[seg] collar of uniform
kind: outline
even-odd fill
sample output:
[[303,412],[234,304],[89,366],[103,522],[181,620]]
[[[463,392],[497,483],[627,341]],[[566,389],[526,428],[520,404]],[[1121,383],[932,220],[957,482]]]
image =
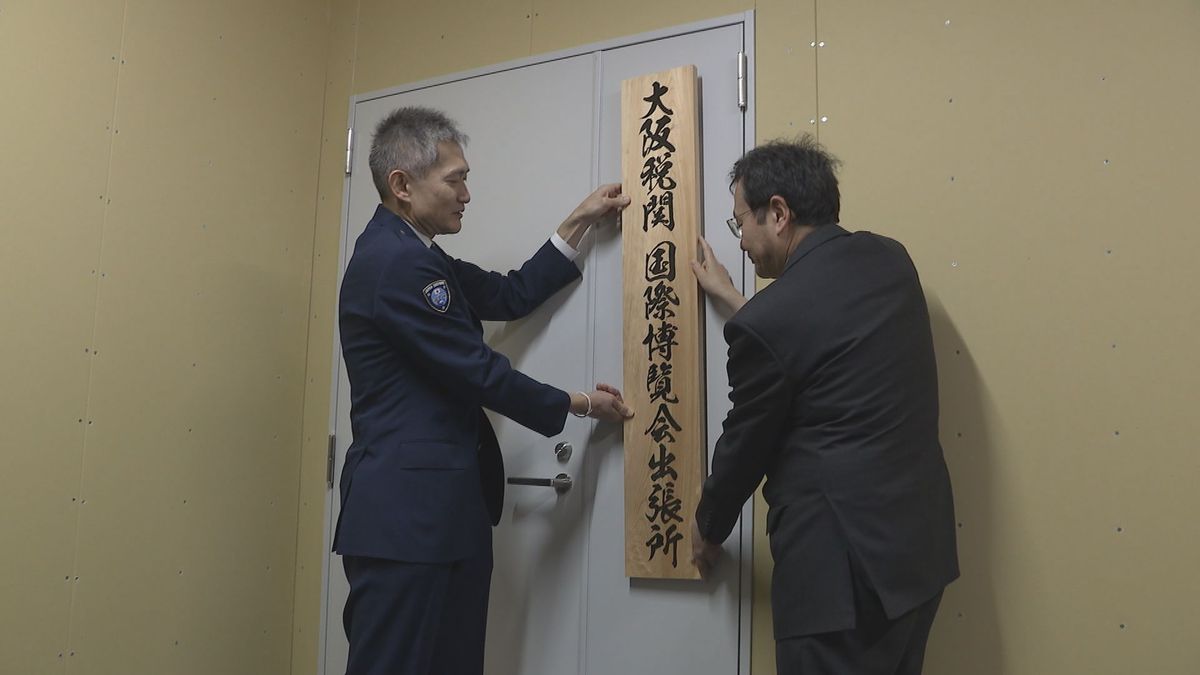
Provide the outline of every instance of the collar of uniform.
[[402,236],[413,236],[423,243],[426,248],[432,248],[432,240],[419,232],[414,228],[409,223],[382,204],[379,204],[371,221],[376,221],[389,227],[395,232]]
[[838,224],[832,224],[817,227],[803,239],[789,257],[784,268],[784,273],[806,255],[821,245],[837,237],[849,235],[850,233]]

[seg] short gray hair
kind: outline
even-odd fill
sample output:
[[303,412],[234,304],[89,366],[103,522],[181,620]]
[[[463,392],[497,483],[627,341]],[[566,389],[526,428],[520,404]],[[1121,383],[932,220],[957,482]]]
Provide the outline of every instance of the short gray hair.
[[438,143],[449,141],[465,147],[468,136],[459,131],[454,121],[442,112],[430,108],[414,106],[396,109],[380,122],[376,128],[370,152],[369,163],[373,179],[382,201],[390,194],[387,177],[392,171],[401,170],[416,178],[420,178],[438,161]]

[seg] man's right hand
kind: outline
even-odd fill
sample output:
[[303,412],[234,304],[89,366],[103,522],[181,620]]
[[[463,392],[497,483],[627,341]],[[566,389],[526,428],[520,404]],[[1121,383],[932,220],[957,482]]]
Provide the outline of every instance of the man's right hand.
[[699,530],[698,522],[693,516],[691,537],[692,551],[691,560],[703,578],[707,579],[712,569],[716,564],[722,553],[722,547],[718,544],[709,543],[705,540]]
[[706,294],[718,304],[724,306],[730,314],[735,313],[747,301],[734,285],[727,269],[716,257],[711,247],[704,238],[698,236],[698,250],[701,259],[690,262],[697,281]]
[[622,194],[622,187],[620,183],[603,184],[584,199],[560,226],[557,230],[558,235],[572,247],[577,250],[587,229],[597,222],[621,211],[630,204],[630,196]]

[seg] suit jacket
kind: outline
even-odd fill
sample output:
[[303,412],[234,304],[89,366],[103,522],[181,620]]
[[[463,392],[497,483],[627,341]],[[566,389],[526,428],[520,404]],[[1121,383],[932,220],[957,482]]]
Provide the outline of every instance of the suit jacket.
[[340,293],[339,318],[343,355],[351,387],[353,442],[347,454],[340,485],[341,509],[333,544],[336,553],[417,562],[445,562],[473,556],[490,540],[488,529],[500,520],[504,482],[502,458],[492,429],[482,409],[486,407],[548,437],[562,430],[569,407],[569,395],[514,370],[507,358],[485,345],[481,320],[511,320],[527,314],[581,274],[549,241],[521,269],[504,276],[447,256],[438,246],[426,247],[405,221],[381,205],[359,238],[345,272]]
[[853,573],[879,594],[886,614],[893,619],[937,594],[958,575],[952,493],[938,434],[938,387],[929,316],[917,273],[904,247],[894,240],[866,232],[852,233],[830,224],[808,234],[791,255],[780,277],[746,303],[725,326],[732,402],[698,506],[697,523],[706,541],[723,542],[734,526],[744,502],[766,476],[767,525],[774,562],[772,601],[776,639],[854,628]]

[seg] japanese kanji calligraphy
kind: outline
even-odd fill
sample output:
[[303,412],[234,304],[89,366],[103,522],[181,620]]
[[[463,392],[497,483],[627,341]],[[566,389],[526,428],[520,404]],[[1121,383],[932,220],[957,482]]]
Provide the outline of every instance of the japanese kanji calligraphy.
[[691,524],[706,470],[705,407],[703,364],[703,302],[688,263],[696,257],[696,240],[700,232],[700,206],[698,104],[695,66],[686,66],[622,82],[623,186],[632,199],[622,234],[624,277],[624,397],[637,415],[625,428],[626,576],[641,578],[700,578],[690,559]]

